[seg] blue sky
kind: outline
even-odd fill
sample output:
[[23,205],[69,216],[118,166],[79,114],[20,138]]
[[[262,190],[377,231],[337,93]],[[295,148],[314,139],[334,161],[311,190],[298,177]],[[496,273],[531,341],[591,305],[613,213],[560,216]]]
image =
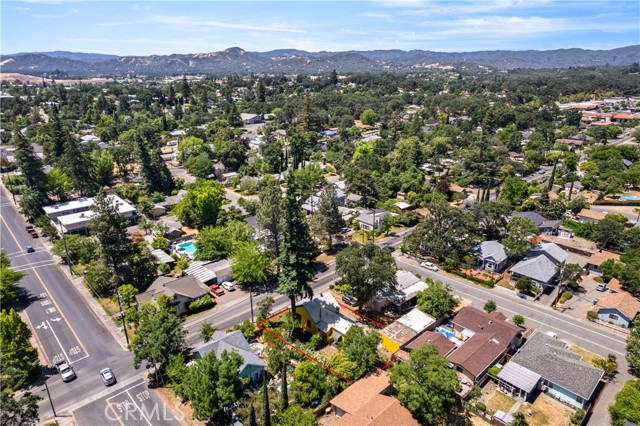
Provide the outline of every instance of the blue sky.
[[513,50],[570,48],[607,49],[640,43],[640,4],[638,0],[614,1],[581,0],[488,0],[480,1],[429,0],[327,1],[233,1],[196,1],[192,2],[166,1],[111,1],[107,2],[54,0],[3,1],[1,5],[1,53],[6,54],[27,51],[44,51],[61,50],[129,55],[212,52],[235,46],[251,51],[265,51],[282,48],[292,48],[313,51],[330,50],[419,49],[437,51]]

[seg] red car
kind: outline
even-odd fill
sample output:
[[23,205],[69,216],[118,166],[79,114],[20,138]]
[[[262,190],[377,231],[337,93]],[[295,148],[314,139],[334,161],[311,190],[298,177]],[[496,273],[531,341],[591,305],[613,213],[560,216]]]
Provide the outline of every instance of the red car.
[[217,296],[223,295],[225,293],[223,289],[218,285],[216,284],[212,284],[214,285],[210,285],[209,287],[212,293]]
[[34,230],[35,231],[31,232],[30,233],[33,239],[34,238],[39,238],[39,237],[38,233]]

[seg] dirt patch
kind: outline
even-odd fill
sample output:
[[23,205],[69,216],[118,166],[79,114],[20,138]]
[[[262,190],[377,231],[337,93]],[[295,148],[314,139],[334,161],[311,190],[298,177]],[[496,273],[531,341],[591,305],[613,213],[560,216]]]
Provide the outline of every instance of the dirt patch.
[[518,411],[523,413],[530,426],[570,426],[570,417],[573,411],[561,403],[545,395],[540,395],[533,404],[526,403],[521,406]]
[[491,423],[490,423],[479,417],[475,415],[471,414],[469,417],[470,419],[471,425],[476,426],[491,426]]
[[174,393],[172,388],[161,387],[155,390],[160,394],[161,397],[173,410],[178,411],[184,416],[180,423],[185,426],[204,426],[205,423],[197,420],[193,419],[193,411],[190,403],[183,404],[178,397]]

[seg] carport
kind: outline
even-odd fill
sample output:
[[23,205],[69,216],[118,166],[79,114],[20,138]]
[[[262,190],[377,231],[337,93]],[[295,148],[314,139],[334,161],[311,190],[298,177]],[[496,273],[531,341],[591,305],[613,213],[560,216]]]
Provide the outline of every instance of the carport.
[[522,366],[513,362],[508,362],[497,376],[499,388],[501,391],[509,393],[516,397],[521,397],[527,400],[529,396],[535,389],[541,378],[540,375]]

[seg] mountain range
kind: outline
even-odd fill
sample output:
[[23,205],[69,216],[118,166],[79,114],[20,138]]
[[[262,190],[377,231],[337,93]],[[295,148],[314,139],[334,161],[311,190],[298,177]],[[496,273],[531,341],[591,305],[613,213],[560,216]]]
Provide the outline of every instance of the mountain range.
[[282,49],[265,52],[251,52],[235,47],[216,52],[205,53],[139,56],[121,56],[92,53],[78,53],[61,51],[22,53],[1,56],[0,66],[2,71],[37,75],[46,74],[77,76],[122,75],[130,74],[145,75],[276,73],[326,74],[335,69],[339,72],[387,71],[404,72],[416,72],[439,66],[484,66],[496,69],[536,68],[559,68],[615,65],[628,65],[640,62],[640,44],[608,50],[563,49],[540,51],[535,50],[519,51],[436,52],[421,50],[385,50],[330,52],[310,52],[293,49]]

